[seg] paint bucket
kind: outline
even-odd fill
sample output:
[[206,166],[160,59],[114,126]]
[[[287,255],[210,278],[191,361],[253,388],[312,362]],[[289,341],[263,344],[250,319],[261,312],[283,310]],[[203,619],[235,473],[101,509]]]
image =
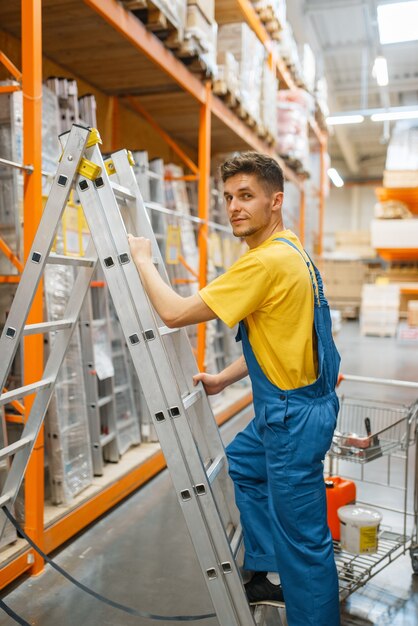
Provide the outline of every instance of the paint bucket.
[[382,515],[376,510],[367,506],[351,505],[338,508],[338,516],[340,520],[341,530],[341,548],[351,553],[358,554],[363,554],[376,553],[378,546],[378,532],[380,523],[382,519]]

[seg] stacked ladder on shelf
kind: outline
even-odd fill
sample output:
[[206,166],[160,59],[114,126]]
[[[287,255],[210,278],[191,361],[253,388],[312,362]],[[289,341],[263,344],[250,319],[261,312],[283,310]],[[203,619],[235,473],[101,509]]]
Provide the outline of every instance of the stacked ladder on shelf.
[[[153,259],[162,278],[167,281],[166,270],[138,189],[127,151],[118,151],[104,164],[99,147],[100,139],[96,131],[73,124],[70,132],[61,137],[65,147],[39,227],[0,341],[0,352],[4,357],[0,364],[0,381],[3,385],[21,339],[25,334],[57,331],[41,380],[0,395],[0,408],[13,400],[34,394],[35,399],[20,440],[0,450],[0,459],[13,458],[0,498],[0,506],[11,510],[53,391],[58,373],[74,330],[98,260],[108,286],[167,464],[178,499],[220,624],[231,626],[247,626],[263,623],[265,607],[261,607],[255,616],[249,606],[235,559],[241,542],[239,514],[234,502],[233,487],[228,475],[226,457],[220,434],[202,386],[193,387],[192,378],[197,371],[196,364],[185,329],[170,329],[164,326],[151,307],[130,254],[125,225],[116,199],[122,199],[126,205],[128,226],[151,240]],[[92,235],[84,258],[65,257],[58,260],[80,266],[62,320],[25,325],[28,313],[45,267],[50,262],[58,262],[50,253],[57,227],[74,183]],[[110,179],[107,172],[112,172],[119,182]]]

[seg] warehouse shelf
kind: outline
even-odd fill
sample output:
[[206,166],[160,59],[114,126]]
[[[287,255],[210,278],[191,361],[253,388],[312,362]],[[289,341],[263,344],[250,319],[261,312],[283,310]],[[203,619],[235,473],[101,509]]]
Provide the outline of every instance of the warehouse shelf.
[[379,202],[385,202],[391,200],[397,200],[406,204],[411,212],[418,215],[418,187],[408,188],[377,187],[375,192]]
[[[24,257],[27,258],[42,211],[41,133],[42,123],[42,71],[57,71],[81,81],[83,94],[91,88],[101,100],[111,99],[113,118],[110,122],[111,138],[105,137],[105,151],[121,148],[116,115],[134,109],[128,97],[139,103],[145,111],[151,112],[156,123],[196,164],[199,191],[200,249],[199,283],[202,287],[206,281],[210,161],[211,154],[251,148],[268,153],[279,161],[287,179],[296,185],[300,192],[299,231],[302,242],[305,228],[305,200],[304,182],[275,152],[273,147],[263,140],[217,97],[212,94],[210,83],[201,80],[180,61],[131,13],[115,0],[23,0],[19,3],[2,3],[0,7],[0,22],[15,42],[6,41],[6,53],[10,47],[15,62],[22,67],[22,85],[24,108],[24,154],[23,163],[25,183],[24,206]],[[53,511],[59,519],[44,511],[44,443],[42,430],[33,451],[26,475],[25,506],[25,529],[34,541],[49,551],[55,549],[165,466],[161,453],[153,452],[150,459],[129,468],[125,474],[71,511]],[[0,589],[26,571],[36,575],[43,570],[43,560],[27,548],[19,549],[0,570]],[[222,0],[223,10],[229,6],[235,21],[245,18],[271,54],[271,39],[248,0]],[[24,353],[37,354],[37,359],[24,359],[24,378],[26,385],[42,378],[43,360],[42,337],[30,336],[25,338]],[[251,402],[251,395],[240,388],[238,397],[217,415],[218,423],[231,417]],[[270,65],[275,64],[281,84],[291,88],[295,84],[284,62],[270,54]],[[42,294],[39,288],[27,323],[41,322],[43,318]],[[326,138],[314,120],[310,120],[310,128],[319,141],[322,156],[326,149]],[[205,327],[200,324],[198,331],[198,360],[201,367],[204,353]],[[6,282],[18,282],[19,276],[9,276]],[[29,412],[32,400],[28,397],[24,409]],[[108,120],[103,112],[103,127],[109,128]],[[14,44],[22,46],[21,57]],[[320,210],[320,223],[324,217]]]

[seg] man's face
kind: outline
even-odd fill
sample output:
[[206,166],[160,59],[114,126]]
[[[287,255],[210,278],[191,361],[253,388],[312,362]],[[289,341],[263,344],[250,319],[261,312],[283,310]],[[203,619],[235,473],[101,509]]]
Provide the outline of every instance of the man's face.
[[270,229],[277,219],[277,211],[272,211],[273,207],[281,206],[283,193],[269,193],[254,174],[238,174],[224,181],[224,196],[229,219],[235,236],[245,238],[250,246],[252,242],[257,245],[270,235]]

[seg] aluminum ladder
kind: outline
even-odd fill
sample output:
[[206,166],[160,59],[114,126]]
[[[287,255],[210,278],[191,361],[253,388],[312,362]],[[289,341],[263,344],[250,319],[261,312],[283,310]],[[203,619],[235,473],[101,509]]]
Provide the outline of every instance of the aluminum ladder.
[[[0,395],[0,406],[32,394],[36,396],[20,440],[0,450],[0,459],[14,457],[0,497],[0,506],[12,507],[53,391],[58,372],[74,329],[98,259],[102,268],[170,472],[174,488],[198,558],[219,623],[223,626],[249,626],[261,623],[249,607],[235,558],[241,542],[239,514],[235,504],[232,483],[228,476],[225,452],[211,408],[202,385],[193,388],[192,377],[198,371],[185,329],[169,329],[158,319],[149,302],[130,254],[125,225],[116,199],[126,204],[128,228],[152,241],[153,259],[162,277],[167,280],[166,270],[139,192],[128,154],[125,150],[117,152],[105,164],[100,153],[98,132],[75,124],[69,132],[61,136],[64,149],[45,209],[0,341],[0,377],[2,389],[22,335],[58,331],[41,380]],[[62,320],[25,326],[27,316],[46,263],[77,263],[79,271]],[[76,186],[92,237],[84,258],[73,258],[50,254],[56,230],[73,184]],[[256,611],[263,619],[264,609]]]

